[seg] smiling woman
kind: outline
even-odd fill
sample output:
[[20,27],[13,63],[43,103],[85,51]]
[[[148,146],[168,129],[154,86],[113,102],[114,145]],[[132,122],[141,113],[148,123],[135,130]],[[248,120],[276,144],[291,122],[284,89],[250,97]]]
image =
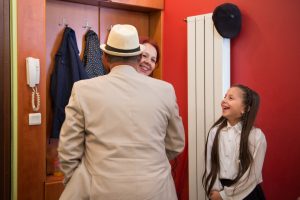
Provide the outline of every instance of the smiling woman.
[[140,43],[144,45],[145,46],[145,50],[143,51],[141,59],[138,68],[137,66],[137,70],[138,72],[148,76],[153,76],[153,72],[156,68],[159,61],[159,49],[158,45],[154,42],[146,38],[140,40]]

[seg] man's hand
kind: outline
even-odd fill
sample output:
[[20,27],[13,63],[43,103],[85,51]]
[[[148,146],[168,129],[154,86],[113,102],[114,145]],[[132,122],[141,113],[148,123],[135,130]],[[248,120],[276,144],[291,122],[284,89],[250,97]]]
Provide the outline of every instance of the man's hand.
[[214,190],[210,192],[209,199],[212,200],[223,200],[221,196],[220,195],[219,191]]

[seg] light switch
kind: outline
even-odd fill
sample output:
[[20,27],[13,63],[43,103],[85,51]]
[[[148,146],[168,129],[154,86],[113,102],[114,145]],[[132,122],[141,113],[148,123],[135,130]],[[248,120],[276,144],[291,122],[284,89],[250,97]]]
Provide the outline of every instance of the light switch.
[[41,123],[41,113],[29,113],[29,125],[40,125]]

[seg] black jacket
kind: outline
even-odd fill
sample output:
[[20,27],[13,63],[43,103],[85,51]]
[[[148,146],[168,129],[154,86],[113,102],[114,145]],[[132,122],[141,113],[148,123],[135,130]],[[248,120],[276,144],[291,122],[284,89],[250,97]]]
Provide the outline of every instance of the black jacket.
[[54,111],[52,132],[51,134],[51,138],[58,138],[62,124],[65,118],[65,106],[67,105],[69,98],[71,94],[73,83],[79,80],[86,79],[88,78],[87,74],[83,68],[83,64],[80,59],[79,54],[75,33],[71,28],[67,27],[66,26],[61,44],[61,45],[55,57],[55,64],[54,71],[51,76],[51,83],[50,87],[53,106]]

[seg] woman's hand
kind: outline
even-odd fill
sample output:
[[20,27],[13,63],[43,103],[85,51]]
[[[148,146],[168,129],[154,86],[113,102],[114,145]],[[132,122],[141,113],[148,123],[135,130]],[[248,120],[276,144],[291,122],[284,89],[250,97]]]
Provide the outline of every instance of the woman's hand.
[[223,200],[221,196],[220,195],[219,191],[214,190],[210,192],[209,199],[212,200]]

